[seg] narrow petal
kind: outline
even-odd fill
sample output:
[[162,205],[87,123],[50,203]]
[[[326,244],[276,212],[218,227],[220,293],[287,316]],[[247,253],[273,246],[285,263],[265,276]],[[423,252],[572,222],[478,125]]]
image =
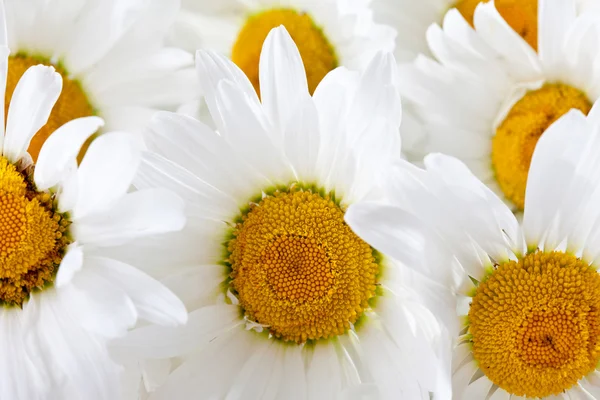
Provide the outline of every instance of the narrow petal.
[[264,42],[261,54],[259,66],[261,100],[266,113],[273,125],[276,132],[282,132],[289,120],[302,102],[309,96],[307,80],[303,62],[297,47],[285,27],[281,26],[270,31]]

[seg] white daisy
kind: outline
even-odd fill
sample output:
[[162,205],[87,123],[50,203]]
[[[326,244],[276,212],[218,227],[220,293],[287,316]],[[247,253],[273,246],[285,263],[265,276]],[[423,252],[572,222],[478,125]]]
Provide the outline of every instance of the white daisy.
[[[182,200],[165,189],[150,189],[128,194],[141,154],[127,133],[105,133],[93,143],[78,169],[76,159],[81,146],[103,124],[103,120],[94,116],[72,120],[59,128],[43,145],[35,166],[27,150],[31,139],[46,122],[61,92],[63,78],[51,67],[39,65],[27,69],[17,84],[8,110],[6,128],[0,123],[0,305],[0,353],[0,399],[83,399],[114,400],[119,394],[119,368],[107,354],[107,341],[122,335],[140,319],[171,326],[183,323],[187,320],[186,310],[178,298],[155,280],[127,264],[103,256],[105,248],[125,243],[134,238],[181,229],[185,221]],[[9,50],[6,44],[0,44],[0,89],[5,87],[9,65]],[[0,120],[4,121],[4,103],[0,107]],[[6,37],[0,28],[0,41]]]
[[418,154],[440,151],[462,159],[478,177],[504,197],[516,209],[523,209],[526,180],[532,153],[538,139],[549,125],[572,108],[576,108],[585,113],[589,111],[593,102],[600,97],[600,70],[596,67],[600,59],[600,20],[595,13],[583,13],[577,16],[575,0],[540,0],[539,15],[539,52],[534,51],[502,18],[492,2],[479,5],[475,13],[475,31],[470,27],[457,10],[451,10],[446,15],[443,26],[431,25],[427,34],[430,47],[438,62],[421,55],[413,64],[401,68],[401,86],[406,98],[410,100],[413,111],[407,119],[408,127],[420,141],[412,141],[407,153]]
[[181,104],[197,98],[197,89],[188,83],[194,75],[192,55],[180,49],[163,46],[163,36],[174,20],[180,4],[175,0],[88,0],[76,1],[54,0],[5,0],[8,42],[12,52],[9,61],[6,99],[8,103],[18,80],[28,67],[41,63],[54,67],[63,79],[63,91],[52,112],[48,122],[33,139],[29,151],[35,160],[44,141],[48,135],[66,122],[75,118],[94,115],[102,117],[106,122],[106,130],[123,129],[130,131],[141,127],[156,109],[174,109]]
[[[421,299],[433,297],[430,287],[416,279],[409,285],[399,261],[421,269],[421,260],[412,258],[410,251],[398,261],[378,254],[351,231],[343,219],[346,206],[365,197],[379,198],[373,190],[390,161],[399,156],[400,101],[394,85],[395,62],[392,56],[378,55],[363,75],[340,68],[327,75],[311,98],[300,53],[285,29],[279,26],[268,35],[261,57],[261,102],[248,78],[230,61],[209,51],[197,53],[198,75],[219,134],[191,117],[169,113],[158,114],[151,125],[158,154],[148,152],[143,159],[138,188],[168,186],[186,199],[188,223],[183,233],[170,237],[168,245],[158,243],[150,255],[156,265],[160,256],[173,275],[166,277],[169,287],[182,298],[191,312],[187,326],[180,329],[148,327],[135,330],[117,343],[121,351],[156,362],[169,356],[174,370],[150,399],[181,399],[194,397],[240,399],[347,399],[361,394],[383,399],[410,399],[449,398],[449,377],[445,380],[440,327]],[[149,374],[153,384],[161,384],[160,363],[154,363]],[[407,236],[416,229],[407,225]]]
[[390,178],[390,194],[396,204],[389,206],[362,204],[351,206],[347,215],[353,227],[374,246],[393,255],[397,244],[406,239],[394,232],[394,223],[407,209],[417,215],[442,237],[454,258],[455,272],[446,264],[447,273],[440,276],[457,273],[461,283],[456,290],[461,327],[454,335],[453,380],[453,399],[480,399],[499,400],[534,398],[561,400],[600,399],[600,275],[598,271],[600,256],[600,165],[596,150],[600,145],[600,100],[586,118],[579,110],[572,110],[549,128],[539,141],[532,159],[522,225],[506,205],[481,182],[458,159],[437,154],[425,158],[426,172],[408,164],[396,164]]
[[393,51],[394,47],[395,32],[392,28],[374,23],[372,19],[372,12],[369,7],[370,0],[361,0],[350,2],[343,0],[222,0],[218,2],[201,2],[192,0],[183,2],[182,10],[171,36],[174,43],[191,51],[201,48],[207,48],[229,56],[247,75],[258,92],[259,88],[259,59],[263,42],[271,29],[283,25],[287,29],[299,48],[308,78],[310,94],[327,73],[338,66],[345,66],[352,69],[364,67],[378,51]]

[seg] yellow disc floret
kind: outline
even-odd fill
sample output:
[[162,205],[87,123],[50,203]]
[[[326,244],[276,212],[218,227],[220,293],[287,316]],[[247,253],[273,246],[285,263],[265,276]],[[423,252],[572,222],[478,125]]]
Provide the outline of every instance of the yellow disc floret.
[[[496,0],[495,3],[496,8],[500,14],[511,27],[522,37],[528,42],[530,46],[537,50],[538,22],[537,18],[538,0]],[[455,7],[460,11],[467,21],[473,25],[474,13],[478,4],[489,0],[461,0],[456,3]]]
[[375,296],[379,268],[371,247],[355,235],[344,221],[344,212],[333,200],[310,191],[292,190],[266,197],[251,208],[234,230],[234,238],[229,243],[228,248],[230,255],[228,262],[232,267],[231,286],[249,320],[269,327],[271,334],[283,340],[300,343],[305,341],[331,337],[345,333],[369,305],[368,300]]
[[50,194],[36,191],[26,176],[5,158],[0,156],[0,304],[21,306],[32,290],[42,288],[53,281],[65,248],[70,243],[66,233],[69,221],[62,215],[54,211]]
[[577,384],[579,380],[595,370],[600,358],[600,274],[588,264],[572,255],[560,252],[546,252],[536,251],[517,261],[511,261],[501,264],[487,279],[480,283],[472,300],[469,313],[469,331],[472,339],[473,355],[480,368],[491,381],[513,395],[540,398],[559,394]]
[[573,108],[578,109],[587,114],[591,108],[591,104],[584,93],[570,86],[559,84],[549,84],[537,90],[530,91],[513,106],[505,119],[497,129],[492,145],[492,163],[499,185],[506,197],[522,210],[524,206],[527,177],[533,153],[538,140],[546,129],[559,118]]
[[89,102],[87,97],[78,81],[70,79],[66,71],[59,65],[52,64],[48,59],[27,56],[19,53],[14,56],[9,57],[8,71],[5,98],[5,116],[8,116],[8,109],[11,98],[18,81],[28,68],[35,65],[42,64],[49,66],[53,66],[62,77],[63,81],[62,91],[52,111],[47,123],[38,132],[32,139],[28,151],[36,162],[40,150],[46,139],[58,128],[67,122],[80,117],[90,116],[94,114],[93,109]]
[[332,46],[320,28],[316,26],[308,14],[290,9],[274,9],[261,12],[248,18],[245,24],[239,33],[232,49],[232,59],[246,74],[259,94],[259,60],[263,43],[271,29],[284,25],[298,47],[306,71],[309,89],[311,94],[326,74],[338,66],[338,61]]

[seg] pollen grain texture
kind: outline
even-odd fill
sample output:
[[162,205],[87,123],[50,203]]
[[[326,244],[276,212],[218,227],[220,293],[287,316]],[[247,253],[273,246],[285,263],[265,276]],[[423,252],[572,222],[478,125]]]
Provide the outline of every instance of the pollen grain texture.
[[594,371],[600,359],[600,275],[591,266],[572,255],[560,252],[546,252],[536,251],[517,261],[511,261],[501,264],[487,279],[480,283],[472,300],[469,313],[469,332],[472,338],[473,355],[480,368],[492,382],[512,395],[539,398],[559,394],[577,384],[580,379]]
[[234,230],[234,237],[229,243],[229,262],[232,267],[231,284],[248,319],[268,327],[271,334],[280,339],[300,343],[310,340],[324,339],[345,333],[369,305],[369,299],[375,296],[379,267],[372,248],[354,234],[344,221],[344,214],[340,207],[331,199],[309,191],[293,190],[287,192],[277,192],[272,196],[265,197],[248,212]]
[[0,157],[0,304],[7,306],[22,306],[34,289],[42,289],[53,281],[65,249],[69,242],[67,232],[69,221],[62,215],[53,210],[51,194],[41,192],[37,192],[24,174],[20,172],[5,157]]

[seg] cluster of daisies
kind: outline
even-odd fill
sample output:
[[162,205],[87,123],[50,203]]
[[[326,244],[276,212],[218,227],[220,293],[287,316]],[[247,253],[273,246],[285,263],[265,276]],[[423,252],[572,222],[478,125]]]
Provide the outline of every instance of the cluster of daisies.
[[0,114],[0,368],[0,400],[600,400],[600,0],[84,0],[0,0]]

